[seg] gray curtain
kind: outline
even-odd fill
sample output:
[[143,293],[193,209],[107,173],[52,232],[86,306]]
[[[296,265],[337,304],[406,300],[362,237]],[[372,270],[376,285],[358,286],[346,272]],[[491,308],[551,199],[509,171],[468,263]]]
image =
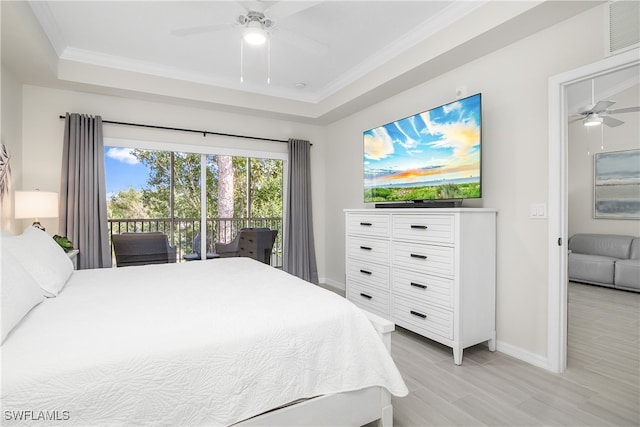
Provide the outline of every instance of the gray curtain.
[[288,154],[289,164],[285,238],[284,246],[283,269],[287,272],[313,283],[318,284],[318,277],[313,234],[311,187],[310,160],[310,151],[311,145],[309,141],[290,139],[288,143]]
[[59,233],[69,239],[79,251],[78,260],[78,269],[111,267],[111,255],[108,241],[104,159],[104,148],[101,117],[67,113],[65,120],[60,198]]

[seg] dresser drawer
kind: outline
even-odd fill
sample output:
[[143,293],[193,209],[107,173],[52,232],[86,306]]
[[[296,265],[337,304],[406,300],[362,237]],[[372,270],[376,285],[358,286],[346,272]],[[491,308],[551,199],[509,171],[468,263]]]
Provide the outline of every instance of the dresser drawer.
[[454,243],[454,215],[401,215],[393,215],[392,235],[394,239],[406,240],[419,242],[448,243]]
[[370,287],[356,282],[349,282],[347,285],[347,299],[363,309],[380,315],[388,319],[390,318],[390,313],[389,292]]
[[373,285],[385,289],[389,289],[389,266],[377,264],[356,259],[348,259],[346,273],[347,277],[347,281],[355,280],[356,281]]
[[404,296],[412,300],[420,301],[449,308],[453,308],[453,280],[401,269],[394,268],[392,270],[391,285],[392,291],[397,294]]
[[347,234],[352,235],[359,235],[381,237],[389,237],[390,233],[390,216],[386,214],[347,214]]
[[423,273],[434,274],[439,276],[452,277],[454,273],[454,249],[449,247],[429,245],[412,244],[404,243],[395,243],[393,247],[393,264],[399,266],[412,270],[416,270]]
[[392,320],[399,325],[425,336],[432,334],[436,334],[446,339],[453,340],[453,312],[448,310],[441,309],[417,301],[413,301],[394,295],[392,296],[391,313]]
[[385,264],[389,264],[389,241],[372,239],[356,236],[350,236],[348,240],[347,249],[347,256],[351,258],[355,258],[367,261]]

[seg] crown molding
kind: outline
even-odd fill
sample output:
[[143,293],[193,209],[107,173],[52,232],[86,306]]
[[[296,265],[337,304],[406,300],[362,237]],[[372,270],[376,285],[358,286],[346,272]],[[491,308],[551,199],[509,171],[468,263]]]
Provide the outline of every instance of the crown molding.
[[314,104],[318,101],[312,94],[302,94],[293,90],[289,91],[279,89],[273,86],[267,86],[225,79],[217,79],[208,74],[194,72],[183,69],[165,66],[150,62],[74,48],[67,47],[59,57],[62,60],[93,65],[101,67],[149,75],[194,83],[255,94]]
[[28,3],[32,11],[36,17],[59,58],[68,46],[60,30],[57,25],[52,13],[47,3],[43,1],[33,1],[29,0]]

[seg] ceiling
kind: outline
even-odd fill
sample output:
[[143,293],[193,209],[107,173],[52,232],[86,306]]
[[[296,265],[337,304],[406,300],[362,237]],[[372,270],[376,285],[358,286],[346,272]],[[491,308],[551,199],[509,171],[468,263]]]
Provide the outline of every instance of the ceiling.
[[[26,83],[149,99],[313,122],[328,122],[355,111],[504,46],[596,5],[593,1],[513,2],[491,1],[248,1],[32,1],[28,2],[2,2],[2,62]],[[259,11],[274,22],[269,29],[270,46],[255,47],[241,44],[242,27],[237,18],[250,10]]]
[[[607,100],[619,93],[633,88],[635,91],[640,83],[640,65],[634,65],[606,73],[598,76],[592,79],[586,79],[567,86],[567,92],[568,112],[575,113],[583,109],[587,109],[594,106],[598,101]],[[610,107],[613,109],[631,107],[631,105],[615,105]]]
[[[62,58],[135,70],[218,86],[311,102],[322,100],[356,79],[369,69],[385,62],[414,45],[435,28],[448,25],[480,6],[483,2],[419,1],[329,2],[216,1],[176,2],[31,2],[31,6],[58,54]],[[275,23],[268,30],[270,37],[270,66],[271,82],[267,85],[267,46],[244,45],[244,83],[240,82],[240,54],[242,27],[237,18],[251,10],[262,12]],[[181,30],[193,30],[192,34],[182,34]],[[299,82],[306,87],[297,89]]]

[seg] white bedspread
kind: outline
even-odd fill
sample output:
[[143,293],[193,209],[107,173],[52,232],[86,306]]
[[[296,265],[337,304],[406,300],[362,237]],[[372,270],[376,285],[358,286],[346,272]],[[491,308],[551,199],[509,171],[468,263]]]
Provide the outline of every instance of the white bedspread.
[[[62,425],[120,425],[124,424],[185,425],[228,425],[298,399],[383,385],[394,395],[406,395],[407,389],[398,371],[372,326],[360,310],[341,297],[258,262],[243,257],[196,262],[110,269],[75,271],[61,294],[38,305],[9,336],[2,346],[2,424],[21,424],[14,419],[8,420],[6,411],[31,411],[30,417],[57,415]],[[57,424],[50,421],[38,425]]]

